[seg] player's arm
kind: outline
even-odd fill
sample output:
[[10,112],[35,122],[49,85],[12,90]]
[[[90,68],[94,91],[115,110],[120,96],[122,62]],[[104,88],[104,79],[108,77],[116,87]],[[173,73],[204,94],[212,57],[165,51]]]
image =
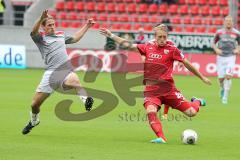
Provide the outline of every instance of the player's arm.
[[213,50],[214,50],[217,55],[221,55],[222,54],[222,50],[217,47],[217,45],[216,45],[219,40],[219,34],[217,33],[214,38],[214,41],[212,45]]
[[101,28],[100,31],[101,34],[107,37],[112,39],[113,40],[117,43],[121,45],[125,48],[129,50],[130,50],[134,51],[139,52],[138,47],[137,49],[137,44],[133,44],[129,41],[116,35],[115,35],[109,30],[105,28]]
[[237,45],[233,52],[235,53],[233,54],[240,54],[240,34],[238,34],[236,41],[237,41]]
[[42,21],[49,16],[48,14],[48,10],[44,10],[41,15],[40,17],[35,23],[31,33],[32,35],[33,36],[39,34],[39,30],[41,26]]
[[206,77],[201,74],[186,58],[184,58],[182,63],[183,63],[186,68],[191,72],[198,77],[205,83],[209,85],[211,85],[211,81]]
[[84,24],[82,28],[71,36],[71,37],[66,39],[65,42],[67,44],[75,43],[79,41],[85,34],[88,30],[90,28],[95,24],[95,21],[92,19],[88,19],[86,24]]

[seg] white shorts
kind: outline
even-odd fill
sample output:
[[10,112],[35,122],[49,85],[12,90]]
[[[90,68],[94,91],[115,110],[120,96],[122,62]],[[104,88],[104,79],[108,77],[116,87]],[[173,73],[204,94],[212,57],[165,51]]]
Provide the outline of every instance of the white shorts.
[[64,90],[62,86],[66,78],[71,72],[67,71],[60,71],[46,70],[43,75],[42,78],[42,79],[36,90],[36,92],[50,93],[48,94],[50,94],[56,90]]
[[235,55],[233,56],[226,57],[218,56],[217,57],[217,70],[218,78],[223,78],[227,75],[233,76],[231,75],[233,75],[233,71],[235,64],[236,60],[236,56]]

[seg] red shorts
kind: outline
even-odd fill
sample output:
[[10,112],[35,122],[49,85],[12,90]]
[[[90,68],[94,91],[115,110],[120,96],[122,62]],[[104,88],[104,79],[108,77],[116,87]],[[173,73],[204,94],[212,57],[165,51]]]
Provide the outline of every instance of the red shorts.
[[178,91],[174,86],[168,93],[161,93],[161,91],[157,89],[161,88],[156,85],[147,85],[146,87],[145,85],[144,96],[144,105],[146,109],[147,104],[146,106],[145,104],[148,103],[146,104],[152,103],[158,106],[158,110],[159,108],[160,110],[161,104],[165,104],[172,107],[172,108],[177,109],[181,111],[186,111],[184,110],[188,109],[188,106],[191,107],[187,104],[190,103],[186,101],[184,97],[181,93],[182,92]]

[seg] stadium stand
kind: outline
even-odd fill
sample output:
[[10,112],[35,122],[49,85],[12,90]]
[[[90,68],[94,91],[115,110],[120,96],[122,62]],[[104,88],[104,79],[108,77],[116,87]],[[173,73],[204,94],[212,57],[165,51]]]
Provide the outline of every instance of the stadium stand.
[[95,24],[94,28],[98,29],[99,27],[106,26],[110,26],[114,30],[134,30],[141,27],[151,32],[153,24],[160,23],[163,18],[170,18],[170,22],[171,22],[175,32],[198,32],[200,33],[205,32],[209,32],[211,33],[221,26],[223,24],[222,20],[224,16],[228,15],[229,11],[228,4],[228,0],[179,0],[177,4],[171,4],[163,3],[159,5],[155,4],[150,4],[142,3],[141,0],[98,0],[94,1],[92,0],[88,1],[84,0],[61,0],[56,2],[55,8],[50,12],[53,16],[58,18],[58,27],[71,27],[75,28],[81,24],[85,20],[91,17],[97,20],[99,24]]

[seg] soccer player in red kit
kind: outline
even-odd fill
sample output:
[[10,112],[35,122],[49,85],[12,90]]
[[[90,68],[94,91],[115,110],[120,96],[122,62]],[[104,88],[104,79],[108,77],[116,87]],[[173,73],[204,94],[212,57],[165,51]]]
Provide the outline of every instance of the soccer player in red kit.
[[196,98],[192,98],[190,102],[185,99],[181,93],[181,92],[176,89],[172,75],[173,69],[173,65],[174,61],[178,61],[183,63],[186,68],[198,77],[205,83],[209,85],[211,84],[211,81],[206,77],[201,74],[184,56],[179,49],[172,45],[168,45],[166,42],[168,37],[168,34],[166,30],[159,28],[155,30],[155,40],[149,43],[141,44],[134,44],[130,45],[124,42],[128,41],[117,36],[112,33],[107,29],[103,28],[99,30],[101,34],[112,39],[119,44],[125,45],[129,49],[138,52],[146,57],[144,64],[144,83],[145,87],[144,94],[144,106],[147,112],[148,119],[151,126],[157,137],[150,142],[155,143],[166,143],[166,138],[163,132],[161,123],[157,116],[157,111],[161,108],[161,104],[165,104],[184,113],[185,114],[190,117],[194,116],[198,113],[200,106],[205,106],[206,104],[205,99]]

